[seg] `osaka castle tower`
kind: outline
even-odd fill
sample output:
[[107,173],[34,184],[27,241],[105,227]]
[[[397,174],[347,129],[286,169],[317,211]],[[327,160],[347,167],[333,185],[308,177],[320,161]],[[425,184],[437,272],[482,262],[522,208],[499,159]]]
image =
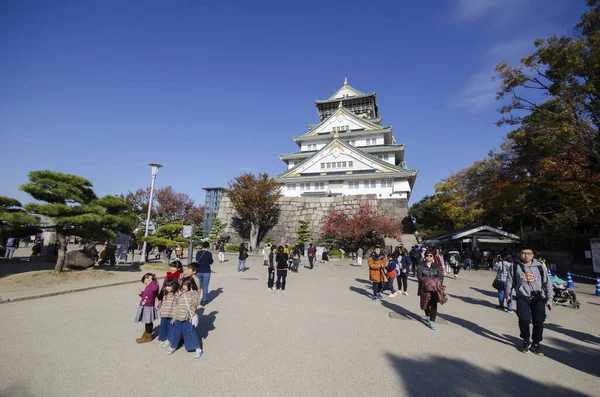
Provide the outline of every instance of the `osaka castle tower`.
[[392,132],[392,126],[383,126],[378,110],[375,92],[365,94],[350,86],[345,78],[343,86],[328,99],[315,101],[318,112],[320,123],[308,125],[308,131],[302,135],[293,136],[293,141],[299,146],[299,151],[278,156],[287,164],[287,171],[275,177],[283,184],[282,193],[286,197],[319,196],[375,195],[379,199],[409,199],[417,174],[417,169],[407,169],[404,159],[405,144],[397,144]]

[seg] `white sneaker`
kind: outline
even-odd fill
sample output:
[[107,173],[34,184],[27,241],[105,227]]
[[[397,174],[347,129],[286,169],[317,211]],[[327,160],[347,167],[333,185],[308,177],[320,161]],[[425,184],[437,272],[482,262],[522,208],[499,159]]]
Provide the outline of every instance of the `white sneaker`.
[[404,294],[402,295],[409,296],[408,292],[404,291],[402,293]]

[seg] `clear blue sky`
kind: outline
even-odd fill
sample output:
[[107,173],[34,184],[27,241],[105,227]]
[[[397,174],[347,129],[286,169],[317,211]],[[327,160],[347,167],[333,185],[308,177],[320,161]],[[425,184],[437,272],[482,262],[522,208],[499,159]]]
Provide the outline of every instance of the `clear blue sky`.
[[306,124],[318,122],[314,99],[326,99],[336,91],[347,76],[350,85],[364,92],[377,91],[378,107],[386,125],[393,125],[396,141],[406,143],[407,167],[419,169],[411,204],[433,191],[433,184],[496,149],[507,131],[496,127],[499,104],[494,99],[496,84],[490,81],[496,63],[505,59],[513,62],[529,52],[536,37],[570,33],[585,8],[584,0],[451,0],[434,2],[404,1],[252,1],[21,1],[0,1],[0,135],[2,139],[0,195],[13,196],[27,203],[31,198],[17,190],[30,170],[47,169],[78,174],[91,179],[98,195],[122,193],[150,185],[149,161],[163,163],[156,186],[170,185],[204,203],[202,187],[223,186],[241,172],[280,174],[286,167],[277,154],[298,151],[290,137],[306,133]]

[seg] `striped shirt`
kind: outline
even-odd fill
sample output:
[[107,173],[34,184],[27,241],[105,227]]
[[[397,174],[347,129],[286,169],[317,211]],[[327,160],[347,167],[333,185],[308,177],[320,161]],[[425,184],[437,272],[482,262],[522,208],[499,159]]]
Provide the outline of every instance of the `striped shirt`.
[[[189,321],[196,311],[199,304],[199,295],[197,291],[189,291],[185,292],[181,292],[177,297],[175,302],[174,309],[173,319],[181,321]],[[186,304],[186,300],[184,297],[184,293],[187,300],[187,306]],[[189,304],[189,310],[187,309]]]
[[165,291],[165,295],[164,295],[160,309],[160,318],[173,318],[175,313],[176,297],[175,293],[169,293]]

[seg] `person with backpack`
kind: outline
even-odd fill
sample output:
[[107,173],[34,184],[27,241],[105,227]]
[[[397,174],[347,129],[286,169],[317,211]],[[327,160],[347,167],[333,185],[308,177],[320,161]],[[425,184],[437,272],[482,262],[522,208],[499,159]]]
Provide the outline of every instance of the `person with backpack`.
[[276,288],[277,292],[282,291],[280,292],[285,292],[287,274],[288,266],[289,268],[288,261],[288,254],[284,252],[284,247],[279,246],[276,256],[276,263],[277,277]]
[[[496,276],[496,279],[500,281],[498,292],[499,305],[499,309],[511,313],[513,312],[512,307],[512,300],[510,296],[506,296],[505,292],[506,282],[508,274],[512,272],[512,262],[513,260],[511,255],[507,254],[498,264],[498,268]],[[507,304],[505,309],[504,303],[506,299]]]
[[410,255],[412,276],[414,277],[416,275],[416,271],[417,267],[422,260],[422,252],[416,244],[411,250],[409,254]]
[[[528,246],[523,246],[518,251],[518,260],[513,263],[512,269],[507,275],[505,290],[505,299],[511,299],[513,288],[516,292],[517,312],[520,336],[523,341],[522,346],[519,350],[524,353],[531,352],[537,355],[543,356],[540,344],[543,339],[543,330],[547,307],[550,311],[552,307],[553,289],[548,274],[542,263],[534,258],[534,250]],[[533,332],[530,331],[530,323],[533,323]]]
[[393,252],[392,254],[388,254],[387,259],[388,259],[388,263],[385,268],[388,279],[389,289],[390,287],[390,294],[387,296],[391,298],[398,296],[399,291],[395,291],[394,286],[394,281],[397,275],[398,263],[394,256]]
[[291,254],[291,266],[290,270],[293,272],[298,273],[299,266],[301,262],[301,253],[300,248],[297,246],[292,249]]
[[245,262],[249,255],[248,254],[248,250],[245,243],[241,243],[239,247],[238,266],[238,272],[242,272],[246,270],[246,266]]

